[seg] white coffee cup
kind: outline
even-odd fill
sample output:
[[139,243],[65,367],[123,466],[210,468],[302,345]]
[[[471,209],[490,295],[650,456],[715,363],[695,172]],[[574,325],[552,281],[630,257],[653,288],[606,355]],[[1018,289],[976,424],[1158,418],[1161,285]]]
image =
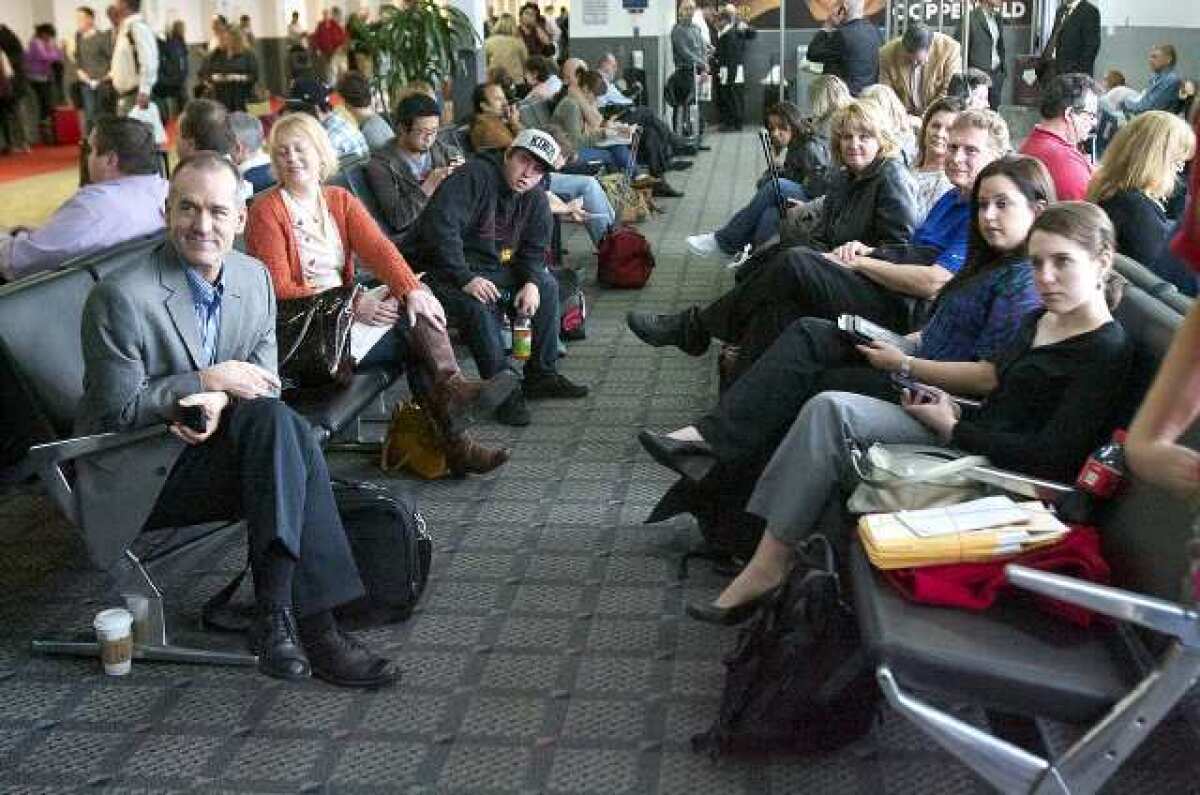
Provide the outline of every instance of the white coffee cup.
[[125,608],[113,608],[104,610],[97,614],[93,622],[100,648],[105,673],[109,675],[125,675],[130,673],[133,647],[132,636],[133,615]]

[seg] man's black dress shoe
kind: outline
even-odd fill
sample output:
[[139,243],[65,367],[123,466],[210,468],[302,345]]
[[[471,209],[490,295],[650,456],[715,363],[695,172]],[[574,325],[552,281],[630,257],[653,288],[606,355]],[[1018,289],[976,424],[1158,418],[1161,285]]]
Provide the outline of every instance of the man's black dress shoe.
[[627,325],[634,334],[645,343],[655,347],[675,346],[692,356],[699,356],[706,352],[711,339],[697,318],[698,310],[693,307],[681,313],[666,314],[632,311],[628,312],[626,318]]
[[702,481],[718,462],[708,442],[680,441],[667,436],[643,430],[638,433],[638,440],[655,461],[695,482]]
[[676,189],[670,185],[665,180],[661,180],[651,188],[653,196],[661,198],[678,198],[684,196],[683,192]]
[[297,680],[309,677],[311,673],[311,665],[300,644],[295,615],[291,607],[261,607],[249,634],[248,640],[251,651],[259,656],[258,666],[260,671],[275,678]]
[[768,602],[775,594],[777,589],[772,589],[746,602],[727,608],[722,608],[710,603],[702,603],[688,602],[686,606],[686,614],[694,619],[705,622],[725,626],[732,626],[742,623],[752,617],[760,606]]
[[518,387],[505,402],[498,407],[495,413],[495,418],[499,423],[515,427],[521,427],[528,426],[531,422],[531,415],[522,390]]
[[391,661],[372,652],[361,642],[344,632],[335,623],[323,630],[303,638],[314,676],[335,685],[346,687],[371,688],[392,684],[400,678],[400,672]]

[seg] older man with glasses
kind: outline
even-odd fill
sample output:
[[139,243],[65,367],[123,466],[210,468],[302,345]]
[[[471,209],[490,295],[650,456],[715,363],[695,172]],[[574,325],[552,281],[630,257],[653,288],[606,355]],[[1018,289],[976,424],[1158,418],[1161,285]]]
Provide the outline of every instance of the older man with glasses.
[[1078,73],[1057,75],[1043,88],[1039,108],[1042,119],[1033,129],[1020,147],[1020,153],[1038,158],[1048,168],[1054,182],[1058,200],[1064,201],[1085,199],[1094,164],[1079,150],[1079,145],[1090,137],[1098,121],[1099,96],[1096,84],[1089,76]]

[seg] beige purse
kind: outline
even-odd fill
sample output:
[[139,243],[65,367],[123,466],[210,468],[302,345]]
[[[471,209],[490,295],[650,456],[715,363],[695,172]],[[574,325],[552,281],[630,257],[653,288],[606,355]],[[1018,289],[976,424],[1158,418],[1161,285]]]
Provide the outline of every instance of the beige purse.
[[860,481],[847,502],[847,509],[854,514],[890,513],[903,510],[914,510],[947,506],[969,501],[988,494],[986,485],[965,475],[968,470],[989,464],[985,457],[959,454],[951,450],[929,446],[896,444],[892,445],[874,444],[864,451],[857,442],[851,442],[850,460]]

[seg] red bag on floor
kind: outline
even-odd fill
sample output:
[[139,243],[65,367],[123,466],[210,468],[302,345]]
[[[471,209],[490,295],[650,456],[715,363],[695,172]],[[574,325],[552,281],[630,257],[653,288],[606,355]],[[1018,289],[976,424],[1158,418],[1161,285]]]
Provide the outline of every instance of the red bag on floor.
[[598,245],[598,257],[597,280],[602,284],[610,287],[636,289],[642,288],[648,281],[655,264],[655,259],[646,238],[635,228],[629,225],[621,224],[612,227]]
[[[982,611],[993,605],[1000,596],[1010,588],[1004,573],[1005,564],[1012,563],[1103,584],[1110,581],[1110,568],[1101,555],[1099,535],[1093,527],[1073,525],[1071,531],[1057,544],[1032,550],[1010,558],[982,563],[971,563],[890,570],[882,573],[912,602]],[[1035,600],[1041,610],[1086,628],[1099,617],[1087,609],[1038,595]]]
[[52,118],[54,138],[57,145],[78,145],[82,138],[82,134],[79,111],[70,106],[61,106],[54,108]]

